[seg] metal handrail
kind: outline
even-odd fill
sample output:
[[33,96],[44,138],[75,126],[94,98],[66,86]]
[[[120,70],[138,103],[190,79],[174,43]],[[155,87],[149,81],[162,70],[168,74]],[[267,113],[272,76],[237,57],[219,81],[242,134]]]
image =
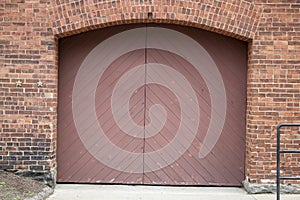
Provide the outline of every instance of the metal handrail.
[[300,180],[300,176],[294,177],[281,177],[280,174],[280,154],[283,153],[300,153],[300,150],[281,150],[280,147],[280,128],[283,127],[295,127],[299,126],[300,128],[300,124],[279,124],[277,127],[277,169],[276,186],[277,200],[280,200],[280,180]]

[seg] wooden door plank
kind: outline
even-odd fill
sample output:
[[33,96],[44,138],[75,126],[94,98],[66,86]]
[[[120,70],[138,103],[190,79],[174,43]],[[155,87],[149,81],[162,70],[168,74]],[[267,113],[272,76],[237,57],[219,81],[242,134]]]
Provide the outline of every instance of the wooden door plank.
[[[202,145],[209,124],[211,119],[211,96],[204,80],[194,67],[183,58],[170,52],[159,49],[147,49],[147,63],[151,63],[160,64],[171,67],[177,71],[189,81],[195,91],[199,105],[200,113],[200,125],[196,137],[188,150],[176,161],[171,164],[173,168],[169,166],[155,171],[146,173],[146,180],[149,185],[152,177],[157,185],[160,176],[155,176],[156,173],[165,173],[159,184],[165,184],[163,177],[168,176],[175,177],[179,174],[183,177],[192,177],[194,182],[185,179],[185,183],[204,185],[210,184],[223,185],[240,185],[244,177],[245,119],[245,108],[246,104],[245,100],[246,84],[246,68],[247,62],[246,46],[237,41],[224,39],[220,36],[207,33],[207,32],[194,29],[186,29],[175,26],[171,27],[186,34],[205,46],[206,49],[215,61],[224,81],[227,99],[227,110],[226,119],[221,136],[210,154],[204,158],[200,159],[198,155],[199,150]],[[150,107],[156,104],[161,104],[167,111],[170,118],[172,128],[163,128],[160,133],[153,137],[146,138],[146,151],[154,151],[162,148],[170,142],[174,136],[174,130],[179,123],[182,116],[180,109],[181,107],[169,110],[171,102],[174,102],[174,98],[161,86],[147,86],[146,110],[148,113]],[[180,166],[184,165],[189,172],[182,171],[175,175],[173,173],[174,166]],[[175,81],[180,79],[176,76],[165,79],[169,81],[174,80],[180,89],[180,84]],[[154,75],[162,79],[166,78],[164,73],[159,72]],[[239,58],[232,59],[232,55],[228,56],[231,53],[237,53]],[[172,38],[168,38],[168,42],[173,42]],[[184,96],[184,88],[182,88],[182,93]],[[217,42],[212,42],[215,37]],[[228,47],[228,52],[223,50]],[[173,184],[178,184],[176,179]],[[216,50],[217,47],[222,50]],[[235,49],[231,51],[231,48]]]
[[[75,79],[80,65],[91,50],[98,44],[110,36],[127,29],[131,27],[115,27],[96,31],[92,33],[84,34],[72,37],[62,40],[60,47],[59,94],[58,144],[58,182],[79,182],[112,183],[142,183],[142,174],[134,174],[116,170],[105,165],[89,153],[81,141],[76,129],[72,113],[72,106],[81,106],[72,104],[72,93]],[[104,72],[98,83],[96,92],[91,90],[90,92],[95,92],[95,106],[98,120],[89,124],[99,124],[104,131],[111,143],[98,148],[105,151],[106,146],[113,144],[126,151],[130,151],[134,153],[141,153],[143,148],[143,140],[129,136],[120,129],[114,121],[111,109],[111,99],[113,90],[121,76],[129,70],[139,65],[144,64],[144,50],[138,50],[133,52],[129,52],[125,55],[120,55]],[[135,108],[130,110],[130,115],[137,124],[143,124],[143,103],[144,99],[140,97],[140,93],[131,98],[131,106]],[[129,164],[125,158],[112,157],[110,161],[116,166]],[[92,79],[99,79],[95,76],[90,77],[86,77],[86,81],[82,87],[89,91],[89,84]],[[97,142],[91,137],[88,142],[92,144]],[[90,120],[89,116],[82,116],[86,118],[83,122]],[[85,36],[88,36],[89,40],[87,42]],[[137,168],[142,168],[142,163]],[[126,166],[121,167],[126,169]],[[130,82],[135,80],[128,80]],[[94,68],[99,66],[95,65]]]

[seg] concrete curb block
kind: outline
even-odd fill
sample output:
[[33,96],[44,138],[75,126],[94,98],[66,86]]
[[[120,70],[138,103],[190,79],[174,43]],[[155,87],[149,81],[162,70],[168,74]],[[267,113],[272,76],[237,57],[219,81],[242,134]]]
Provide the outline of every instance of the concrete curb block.
[[44,191],[42,191],[33,197],[24,199],[25,200],[44,200],[50,196],[52,193],[53,195],[54,189],[47,186],[47,187],[42,190]]
[[[276,184],[253,184],[246,181],[244,181],[243,184],[245,190],[250,194],[259,194],[272,193],[276,193]],[[300,194],[300,185],[296,184],[281,184],[280,187],[281,185],[280,189],[282,194]]]

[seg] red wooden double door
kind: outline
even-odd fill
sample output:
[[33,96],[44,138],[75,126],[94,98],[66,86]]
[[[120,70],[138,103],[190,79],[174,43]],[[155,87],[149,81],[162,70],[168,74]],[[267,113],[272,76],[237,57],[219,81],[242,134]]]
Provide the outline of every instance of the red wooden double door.
[[177,26],[154,26],[132,25],[107,28],[66,38],[60,40],[59,71],[58,132],[58,148],[57,152],[58,168],[57,182],[73,182],[139,184],[189,185],[240,185],[244,177],[245,126],[247,45],[243,42],[201,30]]

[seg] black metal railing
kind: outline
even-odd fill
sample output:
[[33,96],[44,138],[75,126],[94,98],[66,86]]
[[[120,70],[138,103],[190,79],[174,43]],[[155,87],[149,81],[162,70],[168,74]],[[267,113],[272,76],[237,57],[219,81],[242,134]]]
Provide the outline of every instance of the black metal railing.
[[277,200],[280,200],[280,180],[300,180],[300,175],[295,177],[289,177],[285,176],[281,177],[280,174],[280,165],[281,167],[280,160],[280,154],[289,153],[300,153],[300,150],[294,149],[296,150],[281,150],[280,147],[280,131],[281,127],[300,127],[300,124],[279,124],[277,127],[277,169],[276,186],[276,190]]

